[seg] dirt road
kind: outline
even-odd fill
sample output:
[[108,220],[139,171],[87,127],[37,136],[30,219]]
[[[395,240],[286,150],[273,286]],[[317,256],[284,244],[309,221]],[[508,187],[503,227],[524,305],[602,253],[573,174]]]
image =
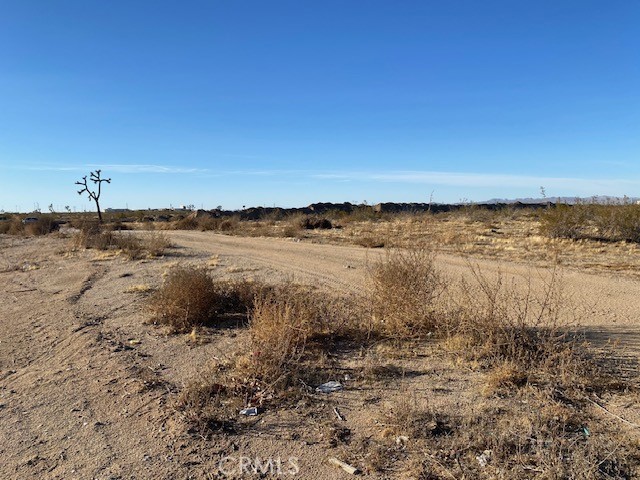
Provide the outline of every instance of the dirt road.
[[[282,277],[290,276],[299,281],[331,288],[359,292],[363,291],[367,274],[367,268],[384,255],[383,250],[358,247],[306,243],[288,239],[235,237],[204,232],[189,232],[175,231],[167,233],[178,246],[185,247],[204,258],[211,255],[217,255],[232,269]],[[640,282],[627,278],[599,275],[567,269],[559,272],[565,293],[575,304],[589,307],[580,320],[585,325],[634,330],[640,330]],[[464,258],[459,256],[439,255],[437,259],[438,265],[445,274],[451,277],[469,276],[470,265],[477,265],[483,273],[491,277],[500,272],[507,281],[525,281],[530,278],[535,286],[550,274],[549,269],[537,269],[521,264]]]

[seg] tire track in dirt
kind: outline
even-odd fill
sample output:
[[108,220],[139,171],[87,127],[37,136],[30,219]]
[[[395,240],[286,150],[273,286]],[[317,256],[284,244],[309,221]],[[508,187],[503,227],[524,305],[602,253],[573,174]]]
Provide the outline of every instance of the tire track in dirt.
[[[126,344],[129,317],[118,312],[130,305],[130,297],[117,295],[122,291],[112,270],[117,263],[95,265],[90,256],[59,257],[52,253],[55,244],[50,242],[47,261],[42,260],[37,270],[0,273],[0,290],[11,291],[24,289],[26,293],[13,293],[0,304],[0,428],[2,461],[0,467],[0,478],[122,478],[137,469],[142,453],[137,450],[139,443],[147,442],[144,452],[161,454],[164,443],[158,442],[157,403],[167,392],[139,391],[142,384],[132,369],[147,362],[145,355]],[[35,242],[24,239],[25,257],[31,256]],[[122,332],[112,323],[120,317],[127,328]],[[145,405],[154,406],[150,415],[142,415],[138,412]]]
[[107,272],[107,268],[103,267],[93,270],[86,279],[81,286],[78,292],[68,297],[69,303],[74,304],[78,302],[86,292],[90,290],[94,286],[95,282],[105,276]]
[[203,256],[216,254],[227,259],[239,268],[256,268],[263,271],[265,267],[270,268],[279,273],[280,278],[294,277],[294,280],[339,292],[362,293],[366,276],[367,265],[371,259],[377,259],[380,255],[380,251],[372,252],[361,248],[313,244],[280,239],[232,237],[204,232],[166,232],[180,247],[185,247],[199,253]]

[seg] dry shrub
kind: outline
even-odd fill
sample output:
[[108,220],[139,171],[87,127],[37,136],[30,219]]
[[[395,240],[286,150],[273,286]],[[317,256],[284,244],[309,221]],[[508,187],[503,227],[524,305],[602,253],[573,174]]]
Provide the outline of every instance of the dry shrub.
[[87,222],[82,224],[79,232],[75,233],[72,239],[72,248],[75,250],[83,248],[87,249],[106,250],[118,250],[132,260],[149,257],[155,257],[163,255],[166,249],[172,246],[170,241],[164,234],[157,232],[153,232],[138,236],[128,233],[117,233],[110,229],[104,229],[96,222]]
[[396,399],[385,406],[381,413],[380,423],[384,428],[381,433],[383,437],[388,437],[405,436],[413,441],[416,439],[447,434],[451,431],[446,420],[442,417],[437,416],[424,402],[420,400],[415,392],[411,392],[404,388],[400,388],[400,394]]
[[242,278],[243,279],[225,280],[221,280],[214,283],[218,294],[219,308],[218,313],[235,313],[248,315],[252,309],[254,304],[254,298],[266,295],[275,288],[260,281],[250,280]]
[[329,229],[333,228],[331,221],[327,218],[315,216],[307,216],[300,219],[300,223],[299,224],[302,229]]
[[212,318],[218,305],[218,293],[213,281],[205,269],[178,266],[170,270],[161,288],[149,298],[148,307],[155,321],[161,324],[169,325],[174,332],[188,332],[195,326],[204,324]]
[[205,217],[196,218],[192,216],[188,216],[173,223],[173,228],[180,230],[220,231],[223,232],[234,232],[240,228],[240,220],[237,216],[223,217],[203,216]]
[[640,205],[631,203],[625,199],[621,204],[611,205],[602,205],[598,206],[594,221],[597,229],[601,236],[607,239],[615,241],[626,241],[640,243]]
[[542,286],[535,291],[530,276],[521,283],[506,284],[503,274],[499,273],[492,279],[482,274],[478,267],[470,266],[471,280],[460,282],[452,293],[454,302],[449,315],[454,320],[448,324],[452,327],[448,334],[450,343],[458,346],[458,355],[477,361],[486,366],[495,366],[513,368],[522,372],[528,372],[528,376],[537,380],[546,376],[577,386],[577,382],[586,381],[588,376],[594,377],[596,373],[584,344],[576,333],[570,334],[567,318],[570,313],[571,303],[562,289],[562,277],[556,269],[546,277],[541,277]]
[[148,255],[154,257],[162,256],[165,252],[166,249],[173,247],[173,244],[165,234],[158,232],[150,232],[141,237],[139,237],[142,245],[143,251]]
[[237,433],[237,413],[243,406],[241,398],[226,384],[228,380],[224,366],[219,366],[202,374],[197,378],[189,382],[181,391],[175,403],[176,410],[181,413],[187,424],[188,432],[205,438],[214,433]]
[[251,307],[255,296],[262,292],[267,291],[269,287],[259,282],[250,282],[245,280],[235,281],[221,281],[215,282],[209,275],[206,269],[189,266],[178,266],[170,270],[163,284],[148,300],[147,305],[154,321],[160,324],[168,325],[173,332],[190,332],[195,327],[208,324],[215,320],[221,320],[224,315],[232,313],[246,314]]
[[640,205],[633,203],[626,198],[621,201],[606,204],[578,202],[572,205],[560,204],[551,207],[544,211],[541,217],[541,233],[553,238],[588,239],[615,241],[626,241],[640,243]]
[[43,215],[38,217],[38,221],[24,225],[24,234],[32,236],[41,235],[45,235],[57,230],[59,227],[58,223],[54,221],[50,215]]
[[114,221],[104,225],[104,229],[106,230],[115,231],[119,231],[132,230],[132,227],[120,221]]
[[[142,258],[146,256],[146,252],[142,240],[135,236],[128,234],[123,235],[113,234],[110,237],[110,243],[106,249],[110,249],[121,250],[130,260],[134,260]],[[107,234],[107,232],[103,232],[103,236]]]
[[[577,312],[562,288],[562,275],[556,270],[540,277],[540,286],[534,288],[532,276],[508,283],[500,272],[490,277],[482,273],[478,267],[470,264],[467,278],[457,281],[445,280],[435,267],[433,255],[426,250],[391,250],[371,271],[370,307],[372,311],[370,331],[376,335],[396,342],[400,340],[432,338],[440,340],[443,347],[463,359],[485,368],[513,369],[510,386],[517,387],[533,382],[569,386],[576,390],[613,388],[612,373],[605,370],[606,362],[596,363],[593,353],[577,330],[575,324],[568,321]],[[490,380],[488,390],[503,391],[510,381],[496,381],[501,374],[497,371],[495,380]]]
[[19,235],[23,234],[24,230],[24,226],[20,218],[16,216],[12,216],[11,218],[5,221],[0,222],[0,233],[12,235]]
[[72,238],[72,246],[74,250],[83,248],[90,249],[105,250],[109,248],[112,243],[113,233],[109,231],[105,231],[103,232],[98,222],[81,222],[75,226],[79,231],[74,234]]
[[434,256],[432,252],[422,249],[397,250],[386,251],[386,257],[370,270],[371,289],[370,302],[372,313],[372,331],[392,338],[403,339],[424,337],[433,333],[440,328],[440,323],[443,319],[443,313],[440,309],[440,298],[445,293],[446,285],[434,262]]
[[197,220],[192,217],[187,217],[178,220],[174,222],[173,227],[177,230],[194,230],[198,229],[199,225]]
[[286,224],[282,230],[282,235],[283,237],[294,238],[301,236],[301,230],[299,226],[300,225],[296,225],[289,223],[287,224]]
[[291,387],[299,388],[303,382],[310,384],[327,381],[331,371],[330,364],[323,355],[335,343],[343,341],[350,342],[364,338],[358,327],[359,306],[355,300],[346,297],[332,298],[323,293],[304,286],[288,283],[274,287],[264,288],[256,293],[249,315],[249,328],[250,346],[248,352],[238,364],[241,377],[254,379],[265,390],[280,398],[289,394]]
[[584,238],[588,236],[586,232],[588,225],[588,212],[584,205],[576,205],[558,204],[545,210],[541,217],[541,232],[546,235],[552,238],[564,238],[575,239]]
[[366,248],[382,248],[387,246],[387,242],[384,238],[380,237],[373,236],[367,235],[357,237],[354,241],[355,244],[362,246]]
[[59,222],[56,222],[51,215],[46,215],[38,214],[37,221],[24,224],[18,216],[12,216],[0,222],[0,234],[19,235],[35,236],[46,235],[59,229]]
[[511,362],[504,362],[503,364],[497,365],[488,373],[485,386],[482,392],[486,395],[508,395],[516,389],[526,384],[529,378],[527,371],[523,369],[521,365],[518,365]]
[[[245,310],[249,318],[249,346],[247,354],[238,353],[229,364],[219,364],[195,381],[186,386],[178,399],[177,408],[188,422],[191,431],[202,436],[215,432],[230,433],[236,432],[241,426],[237,421],[239,409],[250,406],[261,408],[276,401],[285,401],[302,388],[298,379],[308,374],[307,347],[312,344],[315,334],[323,329],[322,309],[316,309],[316,297],[310,297],[308,289],[292,284],[287,284],[276,287],[245,281],[212,282],[205,272],[192,268],[187,272],[175,269],[165,283],[173,286],[179,280],[176,274],[196,276],[199,288],[209,290],[202,307],[203,313],[198,321],[204,323],[221,310]],[[177,327],[186,332],[193,323],[182,322],[186,308],[182,306],[171,316],[179,321]],[[157,309],[159,304],[156,299],[151,305]]]
[[251,339],[252,374],[258,378],[269,383],[288,382],[292,373],[300,366],[308,341],[317,333],[323,330],[324,319],[316,299],[308,289],[291,284],[288,284],[266,294],[256,297],[250,317],[249,328]]

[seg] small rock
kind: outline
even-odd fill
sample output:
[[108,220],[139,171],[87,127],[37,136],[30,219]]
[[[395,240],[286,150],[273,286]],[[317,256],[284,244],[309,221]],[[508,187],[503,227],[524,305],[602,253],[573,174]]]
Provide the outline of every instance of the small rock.
[[480,466],[484,468],[485,467],[489,464],[491,458],[491,454],[492,454],[491,450],[486,450],[480,455],[476,456],[476,458]]

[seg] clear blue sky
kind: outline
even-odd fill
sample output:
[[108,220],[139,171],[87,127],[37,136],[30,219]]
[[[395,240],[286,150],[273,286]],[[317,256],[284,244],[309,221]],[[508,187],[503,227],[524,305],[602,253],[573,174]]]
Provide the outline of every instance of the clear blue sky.
[[318,201],[428,201],[432,191],[435,201],[481,200],[496,197],[538,196],[542,184],[549,195],[640,195],[640,2],[634,0],[444,1],[241,1],[187,1],[9,0],[0,2],[0,209],[29,211],[36,204],[90,208],[88,201],[75,193],[73,182],[97,167],[114,180],[103,193],[103,206],[140,208],[187,204],[233,208],[252,205],[299,206]]

